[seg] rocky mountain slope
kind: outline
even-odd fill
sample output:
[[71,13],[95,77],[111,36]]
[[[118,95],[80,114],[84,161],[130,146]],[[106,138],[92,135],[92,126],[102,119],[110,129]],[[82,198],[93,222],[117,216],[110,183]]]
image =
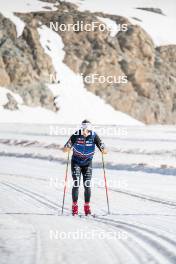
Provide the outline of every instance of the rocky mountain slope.
[[51,60],[45,53],[40,43],[37,29],[42,24],[50,26],[50,22],[62,24],[73,24],[79,21],[84,23],[98,21],[100,24],[106,18],[110,19],[117,24],[128,24],[127,31],[120,31],[113,37],[108,30],[91,32],[83,31],[60,31],[56,32],[61,36],[64,44],[65,55],[64,62],[76,73],[82,74],[85,77],[93,74],[97,74],[107,76],[127,76],[128,83],[87,83],[85,80],[85,86],[88,90],[102,98],[116,109],[126,113],[143,122],[149,124],[154,123],[167,124],[176,123],[176,45],[171,45],[155,47],[152,39],[140,26],[131,24],[129,20],[124,17],[97,12],[79,11],[76,5],[65,2],[61,2],[56,11],[34,12],[25,14],[19,13],[16,14],[26,25],[21,36],[17,39],[17,34],[15,26],[10,20],[0,15],[0,86],[5,86],[21,95],[26,105],[35,106],[40,105],[45,107],[54,111],[58,110],[54,103],[54,97],[46,84],[49,80],[49,75],[54,72]]
[[[36,106],[40,105],[52,110],[55,110],[55,107],[53,103],[53,95],[46,86],[45,83],[48,79],[48,74],[53,72],[53,67],[50,59],[44,52],[40,44],[39,37],[38,33],[36,29],[36,25],[26,25],[26,26],[21,37],[17,38],[16,28],[14,24],[8,19],[0,15],[0,28],[1,26],[0,35],[0,86],[4,86],[17,93],[22,97],[25,105],[32,106]],[[9,100],[13,100],[12,98]]]

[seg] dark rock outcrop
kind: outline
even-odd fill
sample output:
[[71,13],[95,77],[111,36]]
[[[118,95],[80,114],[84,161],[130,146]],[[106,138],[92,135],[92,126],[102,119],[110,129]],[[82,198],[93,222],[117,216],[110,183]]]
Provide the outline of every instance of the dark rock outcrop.
[[165,15],[162,10],[163,9],[158,8],[154,8],[150,7],[152,8],[144,7],[138,7],[135,9],[137,9],[150,12],[156,13],[161,15]]
[[9,93],[7,93],[7,97],[8,101],[4,106],[4,108],[12,111],[14,110],[18,110],[18,104],[14,97]]

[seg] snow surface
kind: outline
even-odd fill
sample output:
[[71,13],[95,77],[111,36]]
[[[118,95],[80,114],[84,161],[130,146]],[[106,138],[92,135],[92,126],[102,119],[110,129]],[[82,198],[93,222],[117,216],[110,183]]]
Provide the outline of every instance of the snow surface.
[[[121,15],[126,17],[134,24],[138,24],[144,28],[151,36],[157,46],[162,45],[172,44],[176,44],[176,36],[173,31],[176,25],[176,15],[175,17],[176,4],[175,0],[167,0],[169,1],[161,0],[122,0],[124,1],[116,0],[117,1],[112,0],[106,1],[108,0],[71,0],[67,2],[75,3],[79,6],[80,10],[90,10],[94,12],[99,11],[110,14]],[[12,13],[17,12],[23,12],[44,11],[48,11],[45,7],[49,7],[51,11],[52,10],[56,10],[55,4],[40,1],[36,0],[13,0],[15,1],[8,0],[4,1],[0,0],[0,9],[3,14],[10,19],[15,24],[17,28],[18,36],[20,36],[24,27],[24,23],[17,17]],[[160,8],[166,16],[142,10],[137,10],[136,7],[147,7]],[[109,20],[100,19],[111,28],[114,27],[113,22]],[[141,21],[137,21],[135,17]],[[111,31],[112,36],[115,35]]]
[[[176,128],[172,126],[126,127],[128,133],[124,136],[112,137],[106,136],[104,140],[110,153],[105,157],[106,174],[108,181],[109,189],[110,215],[106,215],[107,211],[105,191],[103,184],[103,174],[100,154],[97,150],[93,164],[93,182],[91,204],[92,212],[96,214],[96,218],[90,217],[72,217],[70,213],[71,205],[71,175],[69,163],[68,184],[65,203],[64,215],[61,215],[61,210],[63,194],[63,180],[65,175],[66,157],[61,148],[69,136],[49,136],[48,126],[30,125],[1,124],[0,131],[0,242],[1,262],[11,264],[22,262],[29,264],[34,263],[38,264],[75,263],[95,264],[98,262],[104,264],[110,263],[139,264],[157,263],[162,264],[174,264],[176,260],[176,228],[175,224],[176,218],[175,210],[176,204],[176,171],[175,162],[172,158],[176,150]],[[79,212],[83,214],[84,195],[81,183],[79,199]],[[117,235],[116,239],[108,238],[110,232]],[[57,234],[66,235],[57,239]],[[161,170],[162,165],[167,167]],[[92,233],[97,235],[91,237]],[[73,235],[77,232],[77,237]],[[123,235],[121,239],[119,235]]]
[[[172,44],[176,44],[176,35],[173,31],[176,25],[176,18],[175,14],[176,10],[176,0],[170,0],[167,1],[163,0],[122,0],[124,1],[116,0],[82,0],[84,1],[76,0],[71,0],[69,1],[78,5],[80,10],[84,11],[85,10],[89,10],[95,12],[99,12],[97,11],[103,12],[109,14],[120,15],[128,18],[133,24],[137,24],[146,30],[152,38],[156,46]],[[159,8],[164,12],[165,16],[147,11],[141,10],[136,9],[136,7],[148,7]],[[134,18],[141,20],[139,21],[135,20]]]

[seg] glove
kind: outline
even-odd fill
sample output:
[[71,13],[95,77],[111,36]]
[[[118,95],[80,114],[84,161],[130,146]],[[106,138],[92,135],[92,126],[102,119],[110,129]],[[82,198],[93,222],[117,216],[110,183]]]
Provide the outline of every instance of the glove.
[[108,154],[107,148],[106,150],[105,148],[101,150],[102,154]]
[[66,153],[70,152],[71,148],[67,147],[65,147],[62,149],[64,153]]

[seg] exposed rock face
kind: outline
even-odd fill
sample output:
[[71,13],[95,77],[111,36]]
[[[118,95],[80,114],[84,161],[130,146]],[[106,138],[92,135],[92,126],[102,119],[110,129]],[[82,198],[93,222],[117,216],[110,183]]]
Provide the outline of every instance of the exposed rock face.
[[[15,83],[17,91],[23,98],[24,102],[30,105],[37,104],[49,106],[52,101],[50,94],[38,92],[31,90],[31,80],[35,80],[35,88],[41,80],[44,82],[48,74],[53,71],[50,60],[44,53],[39,42],[39,38],[36,29],[38,21],[48,26],[50,22],[57,22],[60,24],[73,24],[82,20],[84,24],[96,21],[102,24],[101,17],[111,18],[116,24],[125,23],[129,26],[127,31],[120,31],[116,36],[112,37],[108,31],[99,31],[97,30],[89,32],[85,31],[59,31],[64,43],[65,56],[64,61],[74,72],[80,73],[84,76],[95,74],[107,76],[127,76],[128,83],[97,83],[99,82],[89,83],[85,82],[86,88],[102,98],[116,109],[129,114],[135,118],[148,124],[157,123],[176,123],[176,45],[170,45],[156,48],[150,36],[140,27],[132,24],[125,18],[118,16],[100,13],[80,12],[75,5],[65,2],[61,2],[57,11],[51,12],[42,12],[26,14],[18,14],[27,24],[22,36],[17,41],[13,26],[5,26],[6,33],[10,36],[0,48],[0,52],[2,60],[2,69],[0,72],[4,76],[1,81],[7,83],[7,85]],[[10,65],[11,60],[15,68],[19,68],[20,74],[12,72]],[[14,56],[7,56],[9,47]],[[27,84],[23,90],[22,82]],[[40,102],[36,101],[38,96],[40,97]],[[41,83],[39,89],[41,92]],[[47,102],[41,103],[46,100]]]
[[54,99],[52,93],[45,87],[44,82],[48,81],[48,77],[51,72],[53,72],[53,68],[52,63],[49,57],[45,54],[43,49],[40,44],[39,37],[36,27],[38,23],[33,19],[25,28],[23,34],[20,38],[17,38],[15,25],[9,20],[0,15],[0,86],[5,86],[16,92],[20,94],[24,100],[25,104],[31,106],[44,106],[52,110],[55,110],[54,103]]
[[153,65],[155,58],[155,51],[154,44],[152,40],[148,34],[138,26],[136,25],[130,25],[129,24],[127,32],[120,32],[118,35],[118,40],[120,47],[123,52],[129,58],[135,60],[141,61],[144,63]]
[[8,86],[10,83],[10,78],[7,72],[6,73],[6,68],[4,63],[1,57],[0,58],[0,85],[3,86]]
[[57,12],[49,13],[35,14],[36,19],[42,20],[43,23],[49,26],[49,21],[68,24],[69,23],[75,23],[82,20],[85,23],[95,21],[99,21],[97,17],[105,17],[110,18],[117,23],[128,23],[128,30],[119,32],[115,37],[111,37],[108,31],[98,32],[58,32],[62,37],[65,47],[66,54],[64,61],[71,69],[77,73],[81,73],[85,76],[93,74],[118,76],[126,75],[128,79],[128,83],[100,83],[96,82],[92,84],[85,82],[85,86],[91,91],[102,98],[116,109],[125,112],[138,119],[148,124],[155,123],[176,123],[175,114],[176,101],[175,96],[176,89],[175,82],[175,72],[176,46],[170,46],[155,48],[154,44],[150,36],[139,26],[131,25],[129,21],[122,17],[99,13],[79,12],[76,8],[73,13],[74,6],[65,6],[63,2]]

